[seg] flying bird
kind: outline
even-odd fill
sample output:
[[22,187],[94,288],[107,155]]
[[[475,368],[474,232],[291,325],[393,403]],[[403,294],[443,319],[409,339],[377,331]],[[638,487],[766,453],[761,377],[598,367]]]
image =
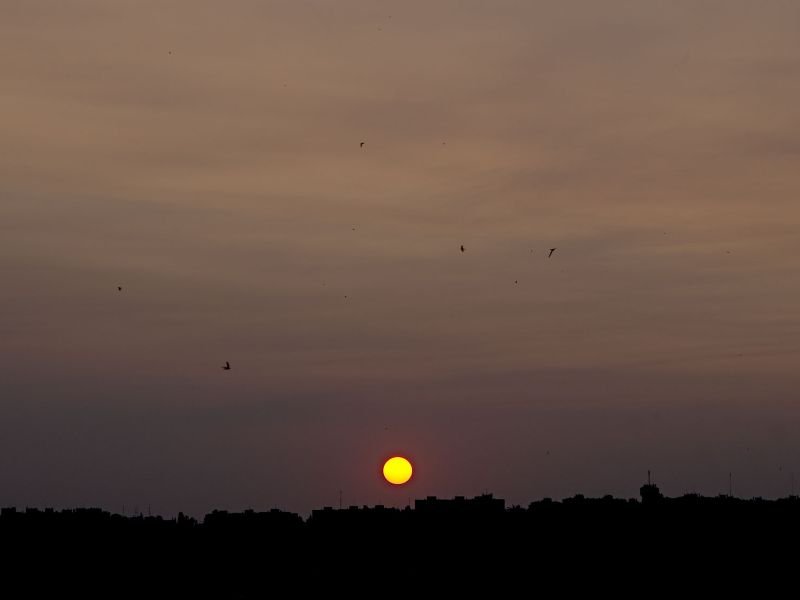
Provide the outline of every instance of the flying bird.
[[548,258],[550,258],[557,248],[551,248],[549,251]]
[[360,141],[360,147],[363,147],[365,144],[366,143],[362,141],[361,143]]
[[120,286],[117,287],[118,291],[122,291],[123,288]]
[[229,362],[227,360],[225,366],[221,367],[224,370],[231,370],[231,367]]
[[464,245],[462,245],[460,246],[460,250],[463,254],[465,252],[465,248]]

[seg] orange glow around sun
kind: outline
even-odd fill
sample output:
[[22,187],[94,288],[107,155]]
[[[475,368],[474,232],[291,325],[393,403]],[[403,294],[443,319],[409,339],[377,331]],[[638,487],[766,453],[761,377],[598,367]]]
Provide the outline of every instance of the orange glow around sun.
[[406,458],[395,456],[386,461],[383,467],[383,475],[388,482],[394,485],[402,485],[409,481],[412,475],[412,465]]

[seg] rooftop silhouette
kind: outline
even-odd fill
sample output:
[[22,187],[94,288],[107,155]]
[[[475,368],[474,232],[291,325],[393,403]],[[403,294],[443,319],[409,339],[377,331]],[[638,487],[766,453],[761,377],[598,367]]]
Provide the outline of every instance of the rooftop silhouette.
[[[157,578],[164,593],[206,595],[264,593],[284,584],[315,586],[354,575],[354,568],[368,578],[395,564],[411,577],[441,577],[451,567],[489,576],[535,568],[542,580],[566,577],[575,570],[598,574],[625,565],[625,569],[659,569],[678,555],[682,561],[707,564],[747,560],[750,568],[769,560],[772,566],[792,558],[777,551],[787,539],[795,539],[800,529],[800,498],[794,496],[773,500],[759,498],[743,499],[724,494],[712,497],[689,494],[673,498],[665,497],[653,482],[640,487],[641,498],[587,497],[580,494],[558,501],[547,498],[513,507],[491,494],[446,499],[429,496],[404,507],[371,506],[327,507],[313,511],[309,518],[281,510],[231,512],[215,509],[200,520],[180,513],[174,518],[140,515],[126,516],[95,508],[59,509],[0,509],[0,537],[23,569],[45,570],[66,568],[73,573],[88,568],[115,581],[125,581],[131,593],[148,593]],[[57,586],[58,580],[42,580],[36,585]],[[143,569],[131,580],[133,566]]]

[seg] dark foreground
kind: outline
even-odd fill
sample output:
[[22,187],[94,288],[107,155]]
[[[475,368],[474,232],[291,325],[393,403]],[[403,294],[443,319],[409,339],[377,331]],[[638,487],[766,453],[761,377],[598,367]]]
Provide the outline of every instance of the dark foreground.
[[190,518],[126,517],[94,509],[54,511],[4,509],[0,518],[2,592],[15,589],[15,597],[235,598],[302,597],[315,592],[349,596],[477,594],[481,590],[493,597],[586,593],[636,596],[666,593],[683,596],[735,590],[769,598],[783,588],[793,597],[800,586],[797,549],[800,544],[800,498],[743,500],[725,496],[662,498],[654,486],[643,486],[641,500],[570,498],[560,502],[540,501],[525,507],[505,507],[503,501],[486,496],[470,500],[421,500],[412,509],[360,508],[315,511],[308,520],[282,511],[231,513],[213,511],[200,522]]

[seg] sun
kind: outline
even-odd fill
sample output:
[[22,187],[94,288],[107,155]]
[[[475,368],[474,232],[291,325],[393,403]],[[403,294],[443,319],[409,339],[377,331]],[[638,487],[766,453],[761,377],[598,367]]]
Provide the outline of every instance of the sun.
[[407,483],[410,479],[412,475],[412,466],[409,460],[403,457],[395,456],[386,461],[383,467],[383,475],[388,482],[394,485],[401,485]]

